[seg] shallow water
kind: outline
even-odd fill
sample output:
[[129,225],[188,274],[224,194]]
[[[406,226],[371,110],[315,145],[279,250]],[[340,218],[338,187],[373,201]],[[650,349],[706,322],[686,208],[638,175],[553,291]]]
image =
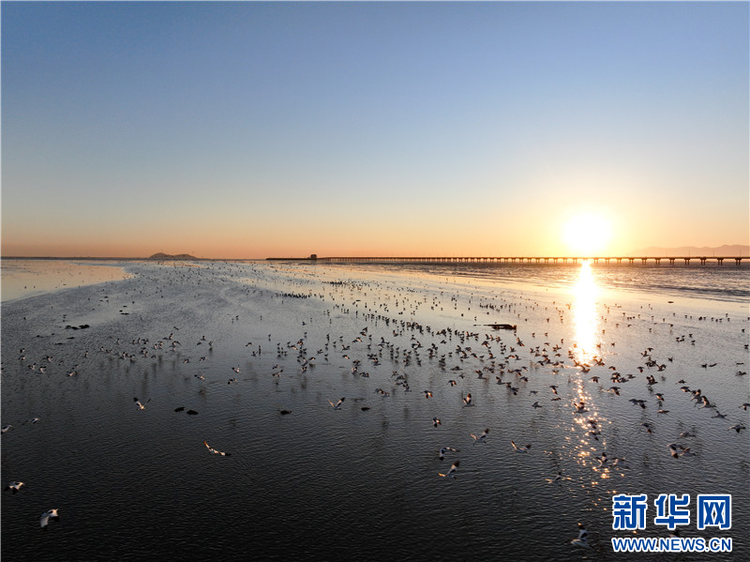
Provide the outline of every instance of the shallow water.
[[3,258],[0,266],[2,273],[2,289],[0,293],[0,298],[3,302],[49,292],[125,278],[127,276],[122,269],[107,262],[72,262],[61,260]]
[[[631,269],[626,291],[615,274],[594,266],[587,284],[579,269],[519,268],[496,274],[435,268],[249,263],[203,263],[198,267],[121,264],[134,277],[6,302],[2,310],[2,423],[14,425],[2,438],[2,479],[27,482],[18,494],[2,494],[2,554],[10,560],[139,560],[171,557],[274,560],[395,559],[638,560],[644,555],[613,554],[611,506],[614,493],[690,493],[732,493],[733,530],[683,528],[683,536],[730,536],[735,540],[732,554],[711,554],[709,560],[748,560],[748,433],[728,429],[749,419],[740,405],[750,401],[747,372],[748,301],[731,270],[725,297],[718,278],[693,284],[711,287],[711,299],[678,277]],[[52,506],[60,509],[61,520],[42,532],[37,517]],[[592,549],[571,547],[580,520],[588,527]],[[681,386],[702,390],[716,408],[701,408]],[[613,371],[635,377],[618,384],[620,396],[607,391]],[[602,452],[627,459],[627,469],[595,460]],[[666,446],[676,441],[695,453],[672,459]],[[667,530],[650,521],[642,536],[667,536]],[[499,322],[517,324],[516,333],[477,325]],[[456,458],[461,461],[457,479],[441,478]],[[461,449],[440,462],[436,451],[445,445]],[[533,446],[528,454],[515,453],[509,441]],[[472,436],[489,427],[487,442],[474,444]],[[210,455],[203,441],[232,456]],[[658,414],[657,392],[663,393],[665,414]],[[173,410],[179,406],[199,411],[195,417]],[[602,434],[592,437],[590,419],[595,420]],[[135,410],[134,396],[147,403],[145,410]],[[584,400],[586,413],[577,413],[573,403]],[[705,560],[707,555],[684,555],[681,560]],[[673,555],[649,555],[649,560],[674,559]],[[331,407],[341,396],[346,398],[339,411]],[[468,392],[475,406],[462,406]],[[550,483],[559,470],[566,479]],[[645,409],[628,401],[645,399]],[[641,423],[654,424],[650,435]],[[688,429],[697,436],[679,438]]]

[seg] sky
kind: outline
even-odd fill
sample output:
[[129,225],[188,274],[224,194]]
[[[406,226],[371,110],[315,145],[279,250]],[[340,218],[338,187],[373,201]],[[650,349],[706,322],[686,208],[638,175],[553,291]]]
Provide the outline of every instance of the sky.
[[186,253],[205,258],[248,258],[318,256],[462,256],[627,255],[636,248],[750,244],[750,5],[746,2],[302,2],[1,2],[2,35],[2,256],[144,257],[157,252]]

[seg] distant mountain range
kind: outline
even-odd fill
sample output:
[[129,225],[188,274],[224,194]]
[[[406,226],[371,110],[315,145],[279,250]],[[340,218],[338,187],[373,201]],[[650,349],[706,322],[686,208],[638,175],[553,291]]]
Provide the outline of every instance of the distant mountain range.
[[750,256],[750,245],[724,245],[717,247],[701,247],[689,246],[668,248],[660,247],[651,247],[635,250],[629,254],[633,256],[656,257],[666,257],[673,256],[677,257],[688,256],[704,256],[709,257],[713,256],[728,257],[746,257]]
[[189,254],[179,254],[173,255],[162,253],[157,253],[152,255],[147,259],[158,260],[192,260],[199,259]]

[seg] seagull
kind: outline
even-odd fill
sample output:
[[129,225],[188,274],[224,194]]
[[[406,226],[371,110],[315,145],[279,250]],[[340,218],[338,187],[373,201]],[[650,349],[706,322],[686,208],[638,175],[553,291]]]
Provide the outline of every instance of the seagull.
[[735,430],[738,433],[747,428],[742,424],[737,424],[731,427],[727,429],[731,430]]
[[464,404],[467,406],[472,406],[472,400],[471,393],[468,393],[463,399]]
[[601,456],[599,457],[595,457],[599,462],[600,463],[600,467],[604,467],[608,462],[608,458],[606,452],[602,452]]
[[4,434],[8,432],[13,426],[10,424],[9,424],[2,426],[2,428],[0,429],[0,433]]
[[528,453],[532,445],[528,444],[524,447],[521,447],[517,446],[513,440],[511,440],[511,443],[515,451],[515,452],[522,453]]
[[557,475],[553,478],[546,478],[546,481],[551,484],[558,483],[562,482],[565,478],[562,474],[562,471],[558,471]]
[[208,444],[205,440],[204,443],[207,448],[208,448],[209,452],[215,455],[226,456],[231,456],[231,454],[229,453],[222,452],[215,449],[208,445]]
[[[689,451],[689,448],[685,448],[684,446],[673,443],[672,443],[667,446],[670,451],[670,453],[673,458],[677,458],[685,454]],[[679,448],[680,452],[677,452]]]
[[442,424],[441,423],[440,419],[436,417],[433,417],[433,426],[435,427],[437,427]]
[[474,438],[474,443],[475,445],[478,441],[479,442],[485,443],[486,436],[487,436],[489,432],[489,428],[486,428],[478,437],[473,434],[470,435]]
[[334,410],[338,410],[342,407],[341,406],[345,399],[345,397],[342,397],[335,405],[329,400],[328,400],[330,405],[332,406]]
[[40,524],[41,528],[46,529],[47,526],[50,520],[55,520],[59,519],[58,509],[51,509],[41,514],[40,520]]
[[588,535],[587,531],[581,523],[578,523],[579,531],[578,537],[570,542],[572,545],[587,548],[591,548],[587,541],[587,537]]
[[25,483],[23,482],[17,481],[13,481],[4,488],[4,490],[9,490],[14,494],[18,492],[23,485],[24,487]]
[[459,450],[451,447],[444,447],[439,450],[438,455],[439,459],[442,460],[445,458],[445,454],[450,451],[451,452],[459,452]]
[[[134,397],[134,400],[137,410],[144,410],[145,408],[145,404],[141,403],[137,397]],[[150,402],[150,398],[146,403]]]
[[455,473],[460,463],[461,462],[457,460],[452,464],[450,469],[447,474],[439,473],[438,472],[439,476],[443,477],[447,477],[456,479]]

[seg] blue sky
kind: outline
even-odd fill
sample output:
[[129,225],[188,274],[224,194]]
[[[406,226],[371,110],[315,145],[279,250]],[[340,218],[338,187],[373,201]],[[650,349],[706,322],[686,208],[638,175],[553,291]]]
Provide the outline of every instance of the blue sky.
[[563,254],[575,251],[560,241],[565,223],[579,220],[582,237],[598,237],[578,215],[583,211],[608,217],[612,240],[602,253],[621,253],[646,246],[746,244],[750,240],[748,180],[748,51],[748,3],[553,2],[403,3],[2,2],[2,255],[148,255],[157,251],[194,253],[203,257],[265,257],[269,255],[456,255]]

